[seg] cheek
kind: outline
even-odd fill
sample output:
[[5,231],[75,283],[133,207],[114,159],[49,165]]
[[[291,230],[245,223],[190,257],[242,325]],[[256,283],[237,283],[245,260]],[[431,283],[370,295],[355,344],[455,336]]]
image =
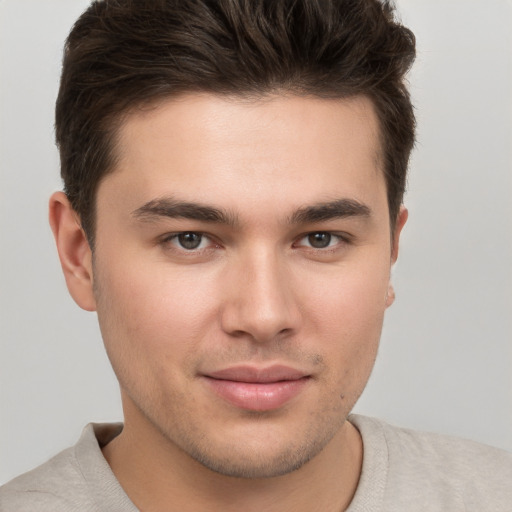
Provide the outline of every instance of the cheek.
[[385,297],[388,284],[388,268],[381,266],[372,271],[350,272],[345,275],[341,272],[330,280],[328,286],[318,287],[315,291],[314,308],[311,312],[313,320],[311,327],[325,353],[324,357],[333,363],[331,377],[336,380],[336,387],[355,396],[360,394],[368,378],[373,367],[378,348],[386,305]]
[[98,305],[98,316],[105,344],[113,365],[125,368],[137,368],[142,372],[145,366],[155,369],[170,364],[177,364],[193,354],[197,348],[198,341],[205,338],[205,330],[214,320],[214,307],[211,294],[206,293],[207,286],[205,280],[193,275],[187,276],[173,274],[169,269],[156,266],[138,265],[132,261],[130,265],[124,264],[115,267],[98,265],[96,284],[96,298]]
[[193,272],[180,269],[176,270],[173,266],[163,264],[157,265],[147,264],[134,265],[110,269],[108,273],[100,272],[101,286],[110,297],[107,298],[116,300],[120,314],[129,322],[142,327],[154,326],[156,331],[168,324],[181,323],[193,327],[204,310],[208,310],[211,306],[210,302],[209,285],[205,276],[198,272]]
[[380,327],[386,307],[386,296],[389,280],[389,266],[382,264],[373,266],[363,265],[358,268],[350,267],[337,269],[321,280],[310,279],[307,283],[309,292],[303,295],[302,301],[309,303],[309,308],[323,329],[333,332],[343,333],[343,338],[348,340],[362,336],[376,328],[380,331]]

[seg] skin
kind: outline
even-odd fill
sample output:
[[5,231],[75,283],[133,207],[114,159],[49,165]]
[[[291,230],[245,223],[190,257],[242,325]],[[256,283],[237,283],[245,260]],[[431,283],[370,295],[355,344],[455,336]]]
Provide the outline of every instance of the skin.
[[[362,464],[362,438],[346,419],[367,382],[375,360],[385,310],[394,300],[389,271],[397,256],[399,235],[408,215],[403,207],[391,234],[385,182],[380,163],[377,120],[369,99],[331,100],[280,95],[252,101],[192,93],[131,114],[120,129],[117,168],[100,183],[97,194],[96,248],[93,256],[76,216],[62,192],[51,196],[50,218],[69,290],[80,307],[97,312],[107,352],[120,383],[125,419],[125,430],[104,449],[104,455],[130,498],[143,510],[335,511],[346,509],[355,491]],[[299,369],[307,377],[298,394],[276,409],[259,411],[240,408],[217,394],[204,375],[240,364],[258,368],[279,364]],[[222,219],[186,218],[199,205],[220,210]],[[185,241],[201,242],[194,250],[180,245]]]

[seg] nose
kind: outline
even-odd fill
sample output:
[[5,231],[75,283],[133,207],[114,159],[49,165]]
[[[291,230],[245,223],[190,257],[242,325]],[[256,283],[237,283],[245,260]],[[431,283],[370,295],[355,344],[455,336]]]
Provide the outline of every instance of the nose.
[[223,330],[232,336],[250,338],[257,342],[266,342],[283,338],[291,335],[297,331],[301,320],[300,311],[293,290],[293,278],[291,270],[287,266],[284,256],[280,256],[274,251],[263,248],[259,248],[240,258],[235,264],[230,267],[229,276],[225,282],[223,308],[221,316],[221,322]]

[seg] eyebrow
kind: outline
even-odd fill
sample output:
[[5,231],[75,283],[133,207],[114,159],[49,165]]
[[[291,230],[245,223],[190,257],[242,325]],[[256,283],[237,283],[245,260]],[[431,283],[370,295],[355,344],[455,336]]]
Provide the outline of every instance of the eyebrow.
[[131,213],[136,218],[148,222],[154,221],[161,217],[168,218],[181,218],[211,223],[233,225],[237,224],[237,220],[236,216],[229,212],[212,206],[178,200],[171,198],[162,198],[149,201]]
[[[172,198],[158,198],[146,203],[132,212],[133,217],[145,222],[155,221],[159,218],[180,218],[218,224],[224,224],[232,226],[238,225],[238,219],[233,213],[213,206],[197,203],[182,201]],[[372,213],[368,206],[356,200],[350,199],[340,199],[332,201],[320,203],[299,208],[289,217],[289,224],[304,224],[350,217],[369,217]]]
[[350,199],[340,199],[336,200],[303,207],[294,212],[290,218],[290,222],[294,224],[304,224],[331,220],[350,217],[363,217],[367,218],[371,216],[371,209],[366,205],[356,200]]

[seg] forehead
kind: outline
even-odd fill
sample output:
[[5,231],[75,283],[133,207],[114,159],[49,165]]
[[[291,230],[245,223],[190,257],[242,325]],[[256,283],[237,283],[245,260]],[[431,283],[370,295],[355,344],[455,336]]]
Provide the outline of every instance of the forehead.
[[135,137],[145,144],[150,141],[140,139],[145,133],[151,137],[167,134],[179,142],[201,137],[203,145],[211,141],[229,144],[241,139],[261,141],[271,132],[273,137],[278,133],[284,138],[298,142],[306,138],[309,146],[329,144],[335,139],[336,143],[362,135],[370,142],[366,149],[379,161],[380,155],[378,119],[372,102],[369,98],[362,96],[340,99],[325,99],[313,96],[301,96],[280,94],[250,97],[201,93],[189,93],[144,106],[129,113],[121,124],[119,134],[121,156],[134,145],[130,144]]
[[99,188],[99,196],[106,187],[111,197],[122,192],[124,199],[134,203],[178,194],[182,199],[212,203],[219,200],[229,207],[242,200],[259,208],[273,202],[298,206],[306,203],[330,200],[341,196],[368,202],[367,194],[381,193],[385,186],[381,168],[378,123],[371,101],[363,97],[339,100],[308,97],[274,95],[252,100],[206,94],[187,94],[135,112],[127,116],[120,128],[117,147],[117,167]]

